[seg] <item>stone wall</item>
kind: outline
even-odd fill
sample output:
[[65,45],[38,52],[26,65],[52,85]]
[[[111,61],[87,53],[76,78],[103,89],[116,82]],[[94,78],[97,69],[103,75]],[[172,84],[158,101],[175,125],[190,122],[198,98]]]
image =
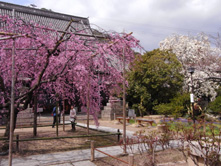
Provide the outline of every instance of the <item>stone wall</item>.
[[16,125],[17,127],[22,126],[28,126],[33,125],[34,119],[34,114],[32,110],[32,108],[27,108],[27,109],[23,111],[19,111],[18,115],[17,113],[17,118]]

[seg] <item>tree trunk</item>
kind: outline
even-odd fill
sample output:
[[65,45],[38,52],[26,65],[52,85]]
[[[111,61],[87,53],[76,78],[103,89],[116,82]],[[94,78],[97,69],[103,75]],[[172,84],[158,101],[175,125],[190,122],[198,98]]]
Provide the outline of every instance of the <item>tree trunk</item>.
[[5,137],[9,138],[10,126],[10,120],[9,122],[10,116],[10,110],[7,115],[6,129],[5,130],[4,137]]
[[143,117],[143,113],[141,109],[139,109],[139,113],[141,117]]
[[33,130],[33,136],[36,137],[37,135],[37,95],[35,95],[34,98],[34,117]]

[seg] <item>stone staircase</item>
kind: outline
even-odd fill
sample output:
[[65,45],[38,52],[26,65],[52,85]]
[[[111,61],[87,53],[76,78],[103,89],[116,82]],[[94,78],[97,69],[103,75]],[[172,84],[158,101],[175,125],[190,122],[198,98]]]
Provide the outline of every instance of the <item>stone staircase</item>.
[[110,120],[110,121],[117,117],[122,117],[123,115],[123,107],[122,102],[121,100],[111,99],[110,99],[107,104],[101,112],[101,119],[104,120]]
[[17,126],[28,126],[33,125],[34,119],[34,114],[32,110],[32,108],[27,108],[26,110],[20,111],[19,112],[17,115],[16,127]]

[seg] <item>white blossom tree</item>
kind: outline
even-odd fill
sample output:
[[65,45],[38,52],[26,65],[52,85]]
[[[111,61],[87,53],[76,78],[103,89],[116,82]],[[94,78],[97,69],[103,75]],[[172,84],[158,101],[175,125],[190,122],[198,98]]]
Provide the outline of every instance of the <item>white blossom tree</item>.
[[184,85],[184,90],[190,90],[191,84],[191,80],[190,76],[191,76],[188,72],[188,67],[194,67],[195,71],[193,74],[193,80],[194,94],[199,97],[205,96],[211,98],[209,99],[214,100],[216,96],[216,90],[218,86],[217,82],[214,82],[211,78],[217,77],[220,75],[215,71],[219,70],[220,66],[221,59],[220,54],[221,52],[219,48],[212,44],[207,35],[202,33],[196,36],[174,35],[168,37],[160,42],[160,50],[169,50],[176,54],[177,57],[183,66],[183,71],[182,71],[185,76]]

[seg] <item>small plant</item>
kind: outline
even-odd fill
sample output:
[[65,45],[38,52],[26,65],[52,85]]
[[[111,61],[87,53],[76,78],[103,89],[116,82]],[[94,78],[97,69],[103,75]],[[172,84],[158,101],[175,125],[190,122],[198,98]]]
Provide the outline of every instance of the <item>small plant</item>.
[[[184,128],[186,127],[180,128],[180,133],[181,135],[180,140],[181,146],[180,150],[185,154],[186,149],[190,155],[189,155],[192,160],[195,164],[195,165],[199,165],[195,157],[193,156],[198,156],[203,158],[204,160],[204,164],[207,166],[214,166],[221,164],[221,162],[219,158],[221,150],[220,144],[221,142],[221,132],[217,135],[216,135],[214,126],[212,125],[208,125],[207,127],[209,131],[205,132],[199,129],[203,126],[199,124],[196,128],[196,131],[193,127],[191,128]],[[187,161],[187,155],[186,157],[185,155],[186,159]]]
[[[126,142],[127,149],[130,150],[131,153],[134,153],[135,147],[136,144],[139,152],[141,155],[145,153],[147,153],[147,160],[149,159],[151,162],[151,166],[154,166],[155,164],[155,153],[158,140],[157,132],[151,131],[148,135],[144,135],[145,131],[146,130],[143,130],[136,133],[133,138],[131,138],[127,137]],[[123,141],[122,139],[120,142],[121,148],[124,148]]]
[[129,122],[130,124],[134,124],[135,122],[135,120],[134,119],[130,119]]

